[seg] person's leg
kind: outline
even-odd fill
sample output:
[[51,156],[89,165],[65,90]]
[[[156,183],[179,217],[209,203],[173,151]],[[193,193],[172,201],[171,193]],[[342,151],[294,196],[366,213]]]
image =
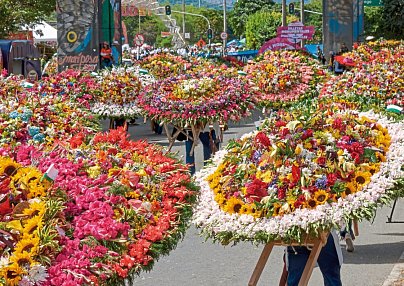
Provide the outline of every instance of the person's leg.
[[190,164],[189,169],[192,175],[194,174],[196,170],[195,167],[195,160],[194,153],[191,157],[190,152],[192,147],[193,141],[189,139],[185,141],[186,153],[186,164]]
[[326,244],[321,251],[317,261],[323,276],[325,286],[342,286],[341,277],[340,271],[341,267],[339,263],[338,255],[335,246],[334,240],[332,235],[330,233]]
[[203,150],[204,166],[206,162],[206,160],[209,160],[211,156],[211,152],[209,142],[209,132],[201,132],[199,136],[199,138],[203,146]]
[[289,286],[298,286],[301,277],[305,267],[307,261],[310,254],[310,251],[305,247],[287,247],[288,262],[288,266],[287,271],[288,271],[287,284]]

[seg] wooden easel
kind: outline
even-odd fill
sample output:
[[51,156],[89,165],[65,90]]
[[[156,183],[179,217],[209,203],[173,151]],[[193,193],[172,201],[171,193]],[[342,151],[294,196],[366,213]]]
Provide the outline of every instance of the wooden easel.
[[322,248],[326,243],[329,235],[329,231],[325,233],[321,233],[319,237],[315,238],[307,238],[302,244],[296,243],[291,243],[287,244],[282,241],[274,241],[266,244],[262,252],[249,281],[248,286],[256,286],[264,268],[271,253],[274,246],[308,246],[312,247],[310,255],[307,261],[302,275],[298,285],[301,286],[307,286],[313,270],[316,264],[317,260]]
[[[195,125],[192,124],[188,127],[187,128],[179,126],[172,124],[177,130],[174,134],[171,134],[168,127],[168,123],[165,122],[164,125],[165,132],[168,138],[169,142],[168,151],[170,151],[177,138],[181,133],[185,135],[188,139],[192,140],[193,142],[189,155],[192,156],[194,152],[194,150],[198,143],[199,139],[199,135],[201,131],[201,129]],[[192,131],[192,135],[190,135],[188,131]]]

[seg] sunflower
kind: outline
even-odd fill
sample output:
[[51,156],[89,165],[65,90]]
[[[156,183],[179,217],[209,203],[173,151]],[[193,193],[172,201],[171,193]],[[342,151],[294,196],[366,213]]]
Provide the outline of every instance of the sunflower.
[[227,200],[226,204],[224,206],[224,211],[228,212],[229,213],[239,213],[240,210],[243,204],[243,202],[239,199],[235,197],[231,197],[231,198]]
[[40,202],[34,201],[30,204],[29,208],[25,208],[23,211],[23,214],[28,216],[31,217],[38,216],[42,217],[44,214],[46,210],[45,203],[44,201],[38,201]]
[[318,203],[318,201],[313,198],[309,198],[307,201],[307,207],[311,209],[313,209],[317,207]]
[[5,174],[9,176],[13,176],[16,173],[17,169],[21,167],[21,165],[16,162],[12,159],[7,157],[4,157],[0,156],[0,175],[3,174]]
[[33,234],[39,230],[43,226],[42,217],[36,216],[34,217],[29,219],[24,223],[23,232],[25,234]]
[[32,257],[31,253],[25,252],[14,252],[12,256],[10,257],[10,261],[15,263],[16,264],[20,267],[24,269],[24,268],[28,268],[34,261],[32,258]]
[[346,184],[345,189],[341,194],[341,197],[344,198],[349,195],[354,193],[357,192],[357,188],[356,188],[354,183],[350,182]]
[[316,201],[317,205],[321,205],[327,202],[327,201],[329,197],[329,193],[327,191],[320,189],[314,193],[314,200]]
[[361,187],[369,183],[370,181],[371,174],[372,173],[368,172],[359,171],[355,173],[354,183],[358,186],[362,186]]
[[376,173],[379,172],[380,168],[380,163],[375,163],[377,164],[372,164],[369,166],[368,173],[369,171],[372,176]]
[[39,245],[40,241],[39,237],[33,236],[26,234],[24,234],[21,240],[17,242],[17,243],[14,249],[14,253],[21,253],[26,252],[30,254],[31,256],[33,255],[37,255],[39,250]]
[[5,279],[6,283],[6,285],[11,286],[17,286],[22,277],[23,273],[24,275],[24,270],[15,263],[12,264],[2,268],[0,271],[0,275]]
[[275,202],[273,205],[273,212],[272,216],[278,216],[280,212],[280,210],[282,206],[280,203]]
[[222,207],[223,207],[226,201],[226,199],[224,195],[219,193],[215,195],[215,201]]

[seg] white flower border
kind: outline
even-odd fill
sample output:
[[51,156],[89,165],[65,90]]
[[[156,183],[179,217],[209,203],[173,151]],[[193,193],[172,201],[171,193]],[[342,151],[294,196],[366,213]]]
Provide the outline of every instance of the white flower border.
[[98,102],[95,102],[91,107],[91,112],[100,116],[104,118],[130,118],[139,117],[142,111],[136,104],[137,103],[126,103],[121,105],[119,104],[110,104]]
[[[254,241],[257,234],[262,232],[273,237],[280,238],[288,238],[288,232],[291,228],[296,227],[307,230],[314,224],[330,227],[336,224],[341,226],[345,218],[363,208],[375,206],[380,198],[385,194],[386,189],[391,188],[395,180],[404,176],[401,166],[404,165],[404,122],[395,122],[391,121],[385,116],[384,116],[371,111],[367,112],[359,113],[359,116],[364,116],[375,120],[383,126],[387,128],[391,138],[391,145],[389,150],[386,155],[386,162],[381,163],[380,171],[372,176],[371,181],[363,190],[354,194],[348,196],[344,199],[341,198],[336,202],[332,204],[320,205],[314,210],[304,209],[297,209],[294,213],[270,218],[264,218],[256,219],[249,215],[230,214],[222,210],[214,199],[214,194],[206,180],[207,176],[213,173],[228,151],[222,150],[217,153],[213,159],[213,164],[195,174],[195,179],[197,183],[201,188],[199,202],[194,209],[193,223],[202,230],[205,235],[215,238],[218,234],[230,232],[240,238]],[[253,132],[243,135],[243,138],[251,136],[256,132]]]

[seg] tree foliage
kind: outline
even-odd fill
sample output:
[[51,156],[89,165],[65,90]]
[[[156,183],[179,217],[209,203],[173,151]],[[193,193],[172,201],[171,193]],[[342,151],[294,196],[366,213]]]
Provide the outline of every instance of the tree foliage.
[[263,9],[268,10],[272,10],[274,3],[272,0],[238,0],[234,5],[233,10],[229,14],[228,23],[231,28],[236,36],[241,36],[246,34],[246,26],[249,16]]
[[[305,12],[305,19],[304,24],[307,26],[314,26],[315,28],[315,33],[312,40],[306,42],[309,42],[318,43],[322,42],[322,31],[323,33],[322,24],[322,15],[312,13],[308,12]],[[322,8],[322,0],[313,0],[309,2],[311,3],[305,4],[305,10],[308,10],[322,13],[323,9]]]
[[382,16],[383,20],[382,25],[383,34],[385,38],[404,39],[404,0],[383,0],[383,12]]
[[[250,15],[248,18],[246,26],[246,44],[248,48],[253,49],[259,49],[265,41],[276,37],[277,33],[277,27],[282,26],[282,15],[280,12],[263,10]],[[289,23],[298,20],[296,16],[292,15],[287,15],[287,22]]]
[[[213,31],[213,41],[220,39],[220,34],[223,30],[223,16],[222,11],[211,9],[206,8],[202,7],[200,8],[190,5],[186,5],[185,11],[189,13],[198,14],[205,16],[209,20],[211,27]],[[199,39],[203,38],[208,43],[207,35],[208,23],[204,18],[196,16],[190,15],[185,15],[185,25],[186,23],[185,31],[191,33],[191,38],[187,41],[190,43],[196,43]],[[181,13],[177,13],[173,12],[172,15],[177,21],[177,26],[182,28],[183,16]],[[175,5],[171,10],[178,11],[182,11],[182,5]]]
[[0,0],[0,38],[6,37],[11,33],[20,30],[22,26],[35,24],[43,20],[48,16],[52,14],[55,10],[56,4],[56,0],[25,0],[21,1],[9,0]]

